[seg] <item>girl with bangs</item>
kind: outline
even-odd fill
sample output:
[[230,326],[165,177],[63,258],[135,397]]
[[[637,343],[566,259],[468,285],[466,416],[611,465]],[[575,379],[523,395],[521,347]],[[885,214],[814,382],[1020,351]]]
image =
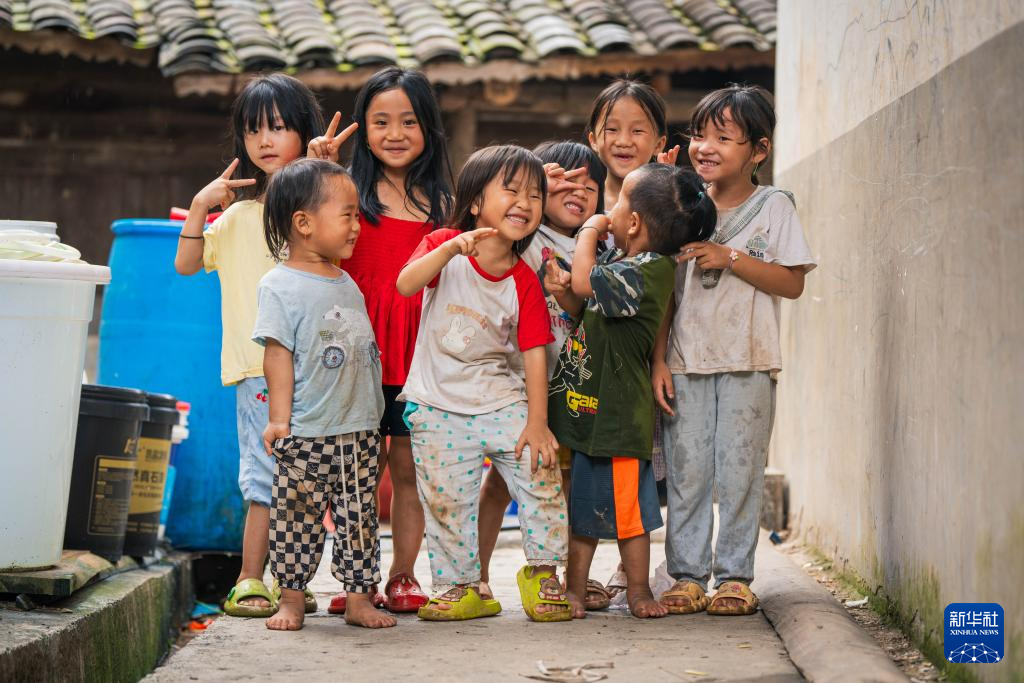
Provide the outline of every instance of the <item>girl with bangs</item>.
[[[241,572],[223,607],[232,616],[269,617],[277,610],[278,590],[268,590],[262,579],[269,543],[269,517],[274,461],[264,453],[261,434],[268,423],[268,393],[263,367],[263,349],[250,339],[257,314],[257,285],[275,265],[263,236],[264,195],[269,178],[305,152],[311,155],[325,123],[314,94],[299,80],[279,73],[251,79],[232,105],[231,121],[235,158],[224,172],[195,195],[181,232],[174,267],[181,275],[191,275],[202,269],[218,272],[221,287],[223,328],[221,361],[223,385],[236,387],[239,452],[239,487],[248,507],[243,537]],[[225,212],[204,232],[208,211],[219,205]],[[305,591],[305,610],[310,613],[318,608],[312,592]],[[328,132],[336,149],[351,132],[351,128],[340,135]],[[237,170],[242,179],[231,179]],[[246,198],[235,202],[238,192]]]
[[[419,325],[422,297],[418,294],[408,298],[397,295],[396,282],[399,272],[422,239],[448,220],[452,210],[451,173],[440,109],[428,80],[421,72],[391,66],[374,74],[358,93],[353,117],[356,130],[351,172],[359,192],[360,236],[352,256],[339,263],[361,290],[381,353],[385,410],[380,426],[382,436],[388,439],[381,456],[380,471],[388,464],[393,488],[390,516],[393,539],[393,560],[383,592],[375,597],[375,603],[397,613],[416,611],[429,600],[414,575],[414,566],[424,533],[424,519],[416,489],[416,478],[409,433],[401,417],[406,406],[398,397],[409,373]],[[337,160],[337,150],[327,138],[317,148],[323,158]],[[345,593],[331,599],[329,613],[345,613]]]
[[[495,615],[502,609],[496,599],[480,596],[481,564],[479,556],[478,515],[484,458],[488,456],[518,505],[527,564],[516,575],[524,610],[535,621],[570,621],[569,605],[555,572],[566,561],[567,541],[566,507],[558,473],[557,443],[547,425],[547,379],[546,345],[553,341],[545,299],[537,276],[522,258],[542,219],[547,185],[545,170],[539,158],[519,146],[486,147],[470,156],[458,179],[453,229],[437,230],[425,237],[397,278],[397,291],[408,297],[423,292],[423,309],[413,360],[401,399],[406,400],[405,419],[411,433],[418,489],[423,507],[435,597],[417,611],[421,618],[433,621],[463,620]],[[525,372],[518,371],[520,353]]]
[[[660,333],[651,368],[655,398],[664,410],[668,492],[667,569],[676,582],[660,599],[670,613],[685,614],[703,611],[717,615],[750,615],[758,609],[758,597],[751,591],[764,475],[774,415],[776,379],[782,368],[779,334],[781,298],[797,299],[803,292],[805,275],[816,267],[789,192],[758,183],[757,170],[770,154],[775,115],[767,93],[759,87],[735,85],[712,92],[700,101],[691,118],[688,155],[717,211],[717,225],[710,239],[683,245],[670,313],[671,332],[666,324]],[[712,549],[713,497],[718,496],[719,531]],[[705,591],[713,574],[715,593],[710,599]]]

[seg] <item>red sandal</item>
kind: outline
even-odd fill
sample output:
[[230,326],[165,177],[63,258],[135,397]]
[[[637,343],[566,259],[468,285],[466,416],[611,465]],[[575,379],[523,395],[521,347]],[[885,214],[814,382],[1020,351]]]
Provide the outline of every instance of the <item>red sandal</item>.
[[[332,597],[327,611],[331,614],[341,615],[345,614],[347,602],[347,593],[343,592]],[[374,589],[372,600],[373,607],[380,609],[386,606],[386,601],[385,596]]]
[[385,587],[384,592],[386,596],[386,606],[391,612],[398,613],[416,612],[429,602],[429,597],[422,590],[417,580],[408,574],[400,573],[390,578]]

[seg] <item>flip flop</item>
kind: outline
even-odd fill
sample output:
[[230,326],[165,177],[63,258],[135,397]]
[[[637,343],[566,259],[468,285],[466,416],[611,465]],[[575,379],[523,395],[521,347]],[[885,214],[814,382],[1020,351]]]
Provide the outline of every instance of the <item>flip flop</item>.
[[585,609],[589,611],[603,610],[609,607],[611,598],[612,597],[606,588],[599,582],[588,578],[586,586],[586,595],[584,599]]
[[[223,608],[226,614],[237,617],[253,617],[264,618],[272,616],[276,613],[278,606],[277,602],[262,581],[254,578],[242,580],[232,588],[225,600]],[[270,602],[269,606],[242,605],[239,601],[256,597],[262,598]]]
[[[315,613],[318,609],[318,604],[314,595],[308,587],[304,589],[304,614],[310,614]],[[272,584],[271,592],[277,602],[280,602],[281,589],[277,580],[275,580]]]
[[[562,590],[556,575],[550,571],[537,571],[535,567],[525,566],[518,571],[516,578],[519,589],[524,611],[531,620],[539,622],[559,622],[572,620],[572,609]],[[538,612],[537,607],[543,604],[565,606],[564,610],[545,612]],[[558,585],[557,592],[553,592],[550,587],[545,588],[545,584],[549,579]]]
[[[720,616],[742,616],[754,614],[757,610],[760,601],[745,583],[738,581],[726,581],[719,586],[707,609],[708,614]],[[716,601],[726,598],[732,598],[742,600],[745,604],[741,607],[716,605]]]
[[[677,581],[669,590],[662,594],[660,601],[671,614],[690,614],[705,611],[708,607],[710,601],[705,592],[699,585],[691,581]],[[690,601],[688,605],[674,605],[664,602],[664,598],[684,598]]]
[[617,569],[606,583],[605,586],[610,598],[615,599],[613,598],[627,589],[627,578],[624,571],[621,569]]
[[[436,598],[430,598],[428,603],[418,609],[417,613],[419,618],[430,621],[460,621],[497,615],[501,610],[500,604],[495,599],[483,600],[475,588],[469,587],[455,586]],[[449,604],[449,609],[440,609],[436,607],[441,604]]]

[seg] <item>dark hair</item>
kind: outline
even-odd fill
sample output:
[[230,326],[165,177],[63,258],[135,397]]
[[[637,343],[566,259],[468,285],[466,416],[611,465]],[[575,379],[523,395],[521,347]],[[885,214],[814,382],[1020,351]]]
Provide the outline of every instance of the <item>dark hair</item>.
[[[768,148],[761,140],[766,138],[770,141],[773,135],[776,119],[770,96],[764,88],[757,86],[730,84],[728,87],[714,91],[703,97],[692,114],[688,130],[691,135],[704,129],[709,120],[720,126],[724,125],[727,109],[732,120],[752,144],[752,150],[768,152]],[[758,184],[755,166],[751,179],[754,185]]]
[[245,145],[245,132],[258,130],[262,122],[273,123],[275,106],[286,128],[297,133],[301,140],[301,147],[304,151],[311,139],[326,131],[321,109],[315,96],[304,83],[288,75],[276,73],[257,77],[249,81],[233,103],[231,114],[231,133],[233,140],[234,154],[239,160],[237,178],[256,178],[257,184],[241,189],[259,197],[266,190],[267,176],[249,157]]
[[600,93],[594,101],[589,119],[585,129],[585,135],[596,134],[603,126],[615,104],[621,99],[627,97],[634,99],[645,113],[659,136],[667,136],[667,119],[665,102],[652,86],[636,80],[627,78],[615,80]]
[[286,246],[291,236],[292,218],[296,211],[315,212],[328,198],[327,181],[329,177],[339,176],[352,180],[350,174],[341,166],[328,160],[308,158],[303,158],[290,163],[274,174],[268,184],[263,215],[264,234],[271,256],[278,261],[283,260]]
[[[477,218],[471,211],[473,204],[481,199],[485,188],[493,179],[500,176],[506,186],[511,183],[520,171],[527,170],[529,181],[537,183],[542,195],[542,202],[546,200],[547,188],[546,176],[541,160],[533,153],[526,149],[516,145],[500,145],[487,147],[474,152],[465,163],[458,177],[456,191],[456,200],[452,223],[463,232],[471,231],[477,228]],[[517,255],[521,255],[529,245],[535,233],[513,243],[513,249]]]
[[[384,172],[383,163],[371,151],[368,144],[366,128],[367,110],[373,99],[380,93],[400,88],[409,99],[424,136],[424,150],[412,164],[405,179],[405,194],[412,205],[427,216],[426,222],[439,226],[446,224],[454,203],[451,191],[452,170],[448,155],[446,137],[438,103],[428,80],[421,72],[392,66],[377,72],[364,84],[355,101],[353,119],[360,125],[356,131],[351,171],[360,195],[360,212],[370,224],[377,225],[386,208],[377,195],[377,184]],[[422,199],[416,191],[422,192]]]
[[687,242],[707,240],[715,230],[717,219],[717,211],[712,199],[707,195],[703,181],[697,173],[691,169],[664,164],[649,164],[638,169],[640,176],[633,186],[629,196],[630,208],[641,216],[647,227],[650,251],[666,255],[674,255]]
[[588,176],[598,184],[598,197],[596,209],[596,213],[604,213],[604,188],[607,172],[606,168],[600,158],[590,147],[574,141],[546,141],[534,148],[533,153],[538,156],[543,163],[557,163],[567,171],[586,166]]

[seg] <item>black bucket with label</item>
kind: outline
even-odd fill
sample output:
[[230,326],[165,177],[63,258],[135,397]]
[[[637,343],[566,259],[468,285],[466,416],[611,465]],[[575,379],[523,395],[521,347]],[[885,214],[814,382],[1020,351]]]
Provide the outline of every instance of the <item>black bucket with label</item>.
[[143,421],[148,420],[150,411],[144,392],[133,389],[84,384],[82,389],[64,543],[64,548],[87,550],[116,563],[121,558],[135,468],[137,445]]
[[136,462],[125,534],[123,553],[135,557],[151,556],[157,545],[160,517],[172,442],[172,431],[180,416],[176,408],[177,399],[172,395],[147,393],[146,397],[149,407],[149,418],[143,422],[138,443]]

